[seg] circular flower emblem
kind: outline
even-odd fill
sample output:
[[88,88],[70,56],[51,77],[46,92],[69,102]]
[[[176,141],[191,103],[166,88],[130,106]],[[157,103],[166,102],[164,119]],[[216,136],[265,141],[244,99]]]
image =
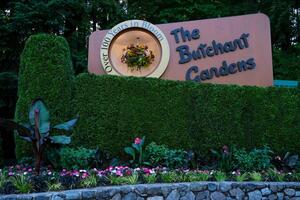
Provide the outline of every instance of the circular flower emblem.
[[121,58],[121,62],[126,63],[129,69],[133,70],[131,71],[137,70],[137,71],[141,70],[141,69],[149,66],[153,61],[155,57],[152,51],[148,49],[148,46],[143,44],[139,44],[135,45],[131,44],[125,49],[123,49],[123,54]]

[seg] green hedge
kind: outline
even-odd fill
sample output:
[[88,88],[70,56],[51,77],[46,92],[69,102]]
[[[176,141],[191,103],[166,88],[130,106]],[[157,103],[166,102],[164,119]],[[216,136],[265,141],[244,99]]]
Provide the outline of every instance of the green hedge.
[[[31,103],[34,99],[40,97],[44,99],[51,113],[51,122],[57,123],[69,119],[71,110],[72,89],[74,78],[69,47],[67,41],[62,37],[44,34],[30,36],[26,43],[21,58],[19,75],[18,94],[19,98],[17,102],[15,117],[18,122],[27,122],[28,118],[28,110]],[[18,138],[16,147],[17,157],[20,157],[27,154],[31,145]]]
[[148,142],[153,141],[173,147],[191,148],[199,152],[205,153],[212,148],[218,148],[225,144],[250,148],[267,144],[276,152],[294,151],[300,153],[300,92],[296,89],[247,87],[205,84],[200,84],[189,82],[181,82],[160,80],[147,78],[128,78],[109,76],[98,76],[86,74],[76,77],[74,102],[73,107],[80,116],[80,120],[73,136],[73,145],[77,146],[94,147],[98,145],[116,154],[122,151],[123,147],[130,144],[134,137],[146,135]]
[[[79,113],[80,118],[73,133],[72,145],[90,148],[98,146],[103,149],[107,149],[116,155],[123,151],[123,147],[130,145],[135,136],[146,136],[147,142],[155,141],[159,144],[165,144],[171,147],[190,149],[206,154],[211,148],[219,148],[224,144],[250,148],[267,144],[276,152],[292,151],[300,153],[300,96],[299,89],[246,87],[230,85],[217,85],[178,81],[170,81],[148,78],[142,78],[106,76],[99,76],[87,74],[81,74],[72,81],[72,73],[69,50],[66,42],[63,38],[46,35],[37,35],[29,39],[22,55],[19,88],[19,99],[17,105],[16,118],[20,121],[26,120],[28,106],[33,99],[37,97],[44,98],[52,112],[52,121],[63,121]],[[23,143],[17,140],[17,153],[19,157],[25,155],[26,149]]]

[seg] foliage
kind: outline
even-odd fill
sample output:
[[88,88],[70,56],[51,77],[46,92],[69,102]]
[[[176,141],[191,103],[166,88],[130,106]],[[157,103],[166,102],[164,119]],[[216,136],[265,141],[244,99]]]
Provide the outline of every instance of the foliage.
[[171,171],[169,172],[165,172],[160,174],[160,178],[162,182],[167,183],[177,182],[179,176],[178,175],[175,171]]
[[213,175],[216,181],[221,182],[226,180],[227,178],[227,176],[225,172],[219,171],[217,171],[213,173]]
[[285,173],[281,172],[276,169],[269,169],[266,174],[267,180],[270,181],[283,182],[285,179]]
[[138,180],[138,174],[135,173],[129,176],[112,176],[114,175],[109,176],[109,177],[111,184],[117,185],[132,184],[137,184]]
[[93,161],[95,158],[95,156],[96,150],[88,149],[82,147],[76,148],[65,147],[60,149],[58,157],[59,157],[59,161],[56,163],[58,164],[57,167],[63,169],[61,168],[74,169],[82,169],[89,168],[93,162]]
[[181,82],[144,78],[105,76],[98,76],[87,74],[82,74],[76,77],[73,110],[80,115],[81,119],[74,130],[72,145],[93,148],[98,146],[111,152],[112,156],[117,156],[123,148],[124,143],[130,143],[131,139],[141,134],[145,135],[147,140],[166,145],[171,148],[191,149],[204,155],[208,153],[209,149],[216,149],[225,144],[229,146],[237,145],[241,148],[250,149],[268,144],[270,148],[276,152],[281,153],[288,151],[295,152],[300,152],[299,140],[289,140],[297,137],[300,133],[300,94],[298,89],[248,87],[205,84],[197,84],[189,82]]
[[265,147],[259,149],[255,148],[248,153],[245,149],[239,149],[235,148],[233,151],[233,156],[235,168],[240,170],[249,172],[254,171],[268,170],[268,169],[272,167],[271,160],[271,156],[272,152],[269,147],[265,146]]
[[149,165],[149,163],[145,161],[145,155],[143,153],[143,146],[145,141],[145,137],[144,137],[141,139],[137,137],[134,142],[133,144],[132,142],[132,147],[125,147],[124,150],[128,155],[132,157],[132,160],[131,158],[130,163],[137,166],[148,165]]
[[96,175],[91,175],[86,178],[80,181],[82,182],[80,183],[82,187],[86,188],[95,187],[97,186],[97,179]]
[[250,171],[249,176],[252,182],[253,181],[259,182],[263,180],[263,178],[261,174],[262,173],[256,172],[251,172]]
[[208,181],[211,177],[211,176],[209,172],[210,171],[196,171],[198,172],[193,172],[187,173],[189,183],[190,182],[206,181]]
[[[73,78],[73,71],[68,44],[64,38],[52,35],[40,34],[29,37],[27,41],[21,57],[21,66],[19,74],[19,84],[18,91],[19,97],[17,102],[15,118],[16,122],[23,122],[27,120],[28,105],[30,105],[33,99],[40,98],[47,102],[47,105],[51,114],[51,120],[54,125],[71,116],[71,106]],[[30,146],[16,138],[18,144],[16,147],[17,154],[20,158],[29,153]]]
[[279,169],[284,170],[284,171],[288,171],[298,169],[300,165],[299,156],[296,154],[292,154],[289,152],[288,152],[283,156],[285,157],[276,156],[272,161],[278,170]]
[[[0,71],[0,117],[5,118],[13,118],[14,114],[15,106],[17,99],[16,95],[17,93],[17,85],[18,81],[17,74],[14,72],[1,72],[1,68]],[[14,164],[12,163],[8,163],[15,159],[15,155],[14,148],[15,148],[14,141],[14,137],[11,131],[9,131],[1,129],[0,132],[0,165],[3,164]]]
[[144,175],[144,177],[143,177],[146,183],[151,184],[156,183],[157,179],[157,178],[155,174],[147,174],[149,175]]
[[47,185],[48,191],[58,191],[63,189],[63,187],[61,183],[57,181],[53,182],[47,182]]
[[20,176],[16,176],[12,177],[12,182],[13,184],[20,193],[30,193],[28,192],[32,191],[32,185],[28,180],[25,175],[18,175]]
[[232,170],[233,169],[233,165],[232,152],[227,145],[224,145],[220,151],[218,151],[211,149],[211,151],[213,155],[217,160],[217,168],[226,172],[228,172]]
[[234,179],[238,182],[242,182],[248,179],[249,175],[248,172],[242,173],[240,171],[236,171],[232,173],[234,174],[233,175]]
[[274,47],[273,52],[274,74],[276,78],[276,79],[287,80],[300,80],[300,71],[298,63],[300,62],[300,44],[299,44],[291,46],[288,50],[283,50],[279,48],[275,48]]
[[53,129],[57,129],[61,130],[70,131],[77,121],[77,118],[64,123],[53,126],[50,126],[50,114],[42,99],[37,99],[33,101],[29,110],[28,121],[27,123],[21,125],[9,120],[5,120],[0,118],[0,125],[11,130],[15,130],[21,138],[32,143],[35,161],[35,169],[38,175],[39,173],[42,160],[42,156],[47,144],[51,143],[54,144],[70,144],[71,138],[63,135],[59,136],[50,136],[50,132]]
[[187,156],[187,152],[182,150],[170,149],[167,146],[163,145],[158,145],[154,142],[152,142],[146,147],[146,151],[149,162],[153,167],[158,166],[163,166],[172,169],[187,167],[188,161]]

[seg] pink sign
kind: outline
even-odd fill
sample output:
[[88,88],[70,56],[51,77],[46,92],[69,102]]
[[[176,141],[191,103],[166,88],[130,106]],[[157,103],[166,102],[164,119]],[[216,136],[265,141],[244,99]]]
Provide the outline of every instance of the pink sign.
[[[90,73],[99,74],[108,74],[126,76],[139,76],[154,77],[172,80],[187,80],[202,83],[235,84],[242,85],[269,86],[273,86],[272,53],[271,47],[270,24],[268,17],[263,14],[255,14],[239,16],[213,19],[154,25],[148,22],[137,20],[132,20],[120,23],[110,30],[98,31],[92,33],[89,39],[88,69]],[[139,58],[146,60],[145,65],[139,64]],[[132,55],[131,52],[136,52],[137,57],[127,57]],[[128,62],[133,58],[138,60],[132,63]],[[145,56],[150,55],[151,51],[151,61]],[[138,66],[132,69],[133,64]]]

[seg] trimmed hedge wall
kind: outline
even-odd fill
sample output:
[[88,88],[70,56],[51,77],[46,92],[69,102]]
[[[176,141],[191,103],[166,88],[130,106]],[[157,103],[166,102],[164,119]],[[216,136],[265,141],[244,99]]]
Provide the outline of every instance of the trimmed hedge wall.
[[[224,144],[250,148],[267,144],[276,152],[282,152],[290,151],[300,153],[300,96],[299,89],[246,87],[230,85],[217,85],[178,81],[171,81],[148,78],[118,77],[105,75],[101,76],[82,74],[73,79],[69,50],[66,42],[63,38],[46,35],[37,35],[29,39],[22,55],[19,88],[19,99],[17,105],[16,118],[20,121],[27,120],[27,112],[30,102],[37,97],[44,98],[52,114],[52,118],[54,122],[67,120],[77,114],[81,117],[73,132],[72,145],[92,148],[98,146],[111,152],[116,155],[123,151],[124,147],[130,145],[135,136],[146,136],[146,142],[154,141],[160,144],[166,144],[171,147],[190,149],[206,154],[211,148],[219,148]],[[17,144],[17,154],[19,158],[28,152],[25,144],[18,139]]]
[[134,137],[145,135],[148,142],[152,141],[178,148],[193,149],[199,152],[205,153],[212,148],[219,148],[225,144],[250,148],[267,144],[276,152],[294,151],[300,153],[300,92],[296,89],[247,87],[205,84],[200,84],[189,82],[170,81],[145,78],[127,78],[111,76],[101,76],[82,74],[76,78],[75,87],[75,94],[73,107],[81,118],[73,134],[73,145],[77,146],[94,147],[98,145],[116,154],[122,151],[123,147],[130,144]]
[[[74,79],[69,47],[67,41],[62,37],[45,34],[30,36],[26,43],[21,58],[19,75],[18,94],[19,98],[16,107],[15,119],[20,122],[28,122],[28,113],[29,107],[32,101],[37,98],[40,97],[44,99],[50,111],[51,117],[51,122],[55,123],[64,121],[69,119],[71,111],[72,88]],[[19,158],[27,154],[27,153],[31,147],[29,143],[25,142],[17,137],[16,147],[17,157]]]

